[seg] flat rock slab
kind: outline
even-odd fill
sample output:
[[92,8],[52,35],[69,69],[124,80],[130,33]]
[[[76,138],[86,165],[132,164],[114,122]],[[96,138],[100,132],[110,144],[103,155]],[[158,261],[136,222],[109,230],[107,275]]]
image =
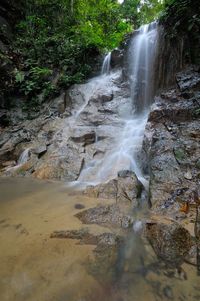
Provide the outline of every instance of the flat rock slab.
[[102,205],[82,211],[81,212],[76,214],[75,216],[81,220],[83,224],[97,224],[110,227],[116,227],[128,228],[132,225],[133,221],[132,217],[129,215],[124,213],[121,209],[119,205],[115,204],[111,205],[105,206]]
[[122,237],[112,233],[106,233],[108,232],[99,235],[95,235],[91,233],[90,233],[88,228],[83,228],[79,230],[66,230],[54,231],[50,236],[50,238],[69,239],[75,239],[80,241],[80,244],[99,245],[103,245],[110,246],[117,245],[122,239]]

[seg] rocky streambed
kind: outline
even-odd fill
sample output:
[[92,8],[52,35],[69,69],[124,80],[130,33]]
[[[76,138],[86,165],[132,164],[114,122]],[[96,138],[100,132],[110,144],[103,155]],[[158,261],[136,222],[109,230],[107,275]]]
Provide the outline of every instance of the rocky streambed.
[[[0,157],[1,175],[4,182],[9,176],[32,177],[38,179],[62,180],[73,183],[75,187],[71,187],[70,195],[76,195],[76,210],[69,211],[79,226],[62,221],[62,223],[57,222],[49,231],[47,240],[63,243],[77,241],[84,246],[93,246],[90,259],[87,263],[87,272],[100,285],[99,298],[83,291],[80,296],[70,295],[72,300],[133,300],[198,300],[199,283],[197,275],[200,269],[200,208],[200,193],[199,189],[200,173],[199,151],[200,115],[200,72],[195,65],[176,75],[176,86],[162,92],[156,97],[147,119],[146,115],[136,121],[139,127],[134,127],[131,119],[133,107],[131,102],[129,86],[120,70],[82,85],[76,85],[47,106],[41,109],[41,114],[32,120],[20,120],[19,108],[14,117],[5,111],[4,116],[11,121],[9,125],[2,124]],[[132,161],[129,154],[132,153],[140,172],[135,174],[130,168]],[[132,147],[133,135],[137,135],[136,145]],[[92,200],[85,208],[85,198]],[[77,185],[83,184],[81,192],[76,189]],[[53,300],[66,300],[64,296]],[[143,139],[143,131],[147,120]],[[127,120],[127,111],[130,116]],[[149,181],[149,187],[145,184]]]

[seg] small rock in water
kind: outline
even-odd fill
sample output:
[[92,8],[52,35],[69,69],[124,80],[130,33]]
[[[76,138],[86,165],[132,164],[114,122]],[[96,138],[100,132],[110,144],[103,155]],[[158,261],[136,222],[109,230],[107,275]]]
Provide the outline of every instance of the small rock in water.
[[166,286],[163,288],[163,292],[164,296],[168,298],[169,299],[173,299],[173,294],[172,290],[170,286]]
[[86,207],[82,204],[78,203],[79,204],[75,204],[74,208],[75,206],[75,209],[84,209]]
[[190,171],[189,171],[184,174],[184,178],[188,180],[192,180],[192,175]]

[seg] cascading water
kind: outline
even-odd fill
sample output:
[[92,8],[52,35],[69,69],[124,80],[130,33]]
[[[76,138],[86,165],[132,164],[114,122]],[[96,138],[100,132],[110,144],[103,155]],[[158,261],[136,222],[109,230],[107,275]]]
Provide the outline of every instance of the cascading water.
[[21,165],[27,162],[29,158],[30,154],[30,149],[28,148],[24,150],[21,154],[18,160],[17,164],[20,165]]
[[[119,74],[116,77],[116,71],[103,76],[108,73],[111,53],[107,55],[103,63],[102,70],[104,75],[94,79],[98,82],[98,88],[101,87],[101,91],[105,89],[105,80],[107,83],[107,91],[114,91],[114,95],[113,100],[103,106],[108,109],[114,109],[116,114],[111,124],[104,124],[106,134],[111,137],[107,150],[103,150],[104,155],[100,158],[96,157],[86,163],[79,177],[78,182],[84,185],[96,185],[100,183],[106,182],[116,177],[119,170],[133,170],[146,188],[148,184],[142,173],[138,160],[138,154],[141,149],[144,131],[147,119],[149,107],[153,99],[153,75],[156,50],[156,42],[157,32],[156,23],[152,24],[142,26],[132,40],[129,49],[128,63],[129,67],[129,74],[131,93],[131,97],[123,95],[120,85],[122,78]],[[101,136],[102,126],[97,126],[95,132],[97,137]],[[98,153],[101,146],[101,140],[96,139],[95,144]]]
[[111,56],[111,52],[109,52],[105,57],[102,65],[101,74],[109,74],[110,68]]
[[156,54],[157,34],[157,26],[156,22],[150,24],[141,26],[138,31],[136,35],[132,40],[129,49],[129,59],[128,57],[129,65],[129,74],[131,91],[131,95],[133,102],[134,109],[136,113],[141,112],[148,109],[152,102],[154,94],[154,67]]
[[6,171],[14,170],[18,168],[29,160],[30,156],[30,148],[26,148],[20,155],[18,161],[17,160],[17,165],[15,166],[10,167],[6,168]]

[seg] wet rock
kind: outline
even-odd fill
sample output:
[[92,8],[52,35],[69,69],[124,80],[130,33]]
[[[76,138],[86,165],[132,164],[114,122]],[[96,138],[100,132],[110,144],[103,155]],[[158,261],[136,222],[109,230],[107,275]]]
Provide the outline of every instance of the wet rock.
[[31,150],[31,152],[40,156],[42,156],[45,152],[46,154],[47,148],[47,146],[45,145],[42,145],[38,146],[38,147]]
[[168,298],[169,299],[173,299],[174,298],[172,288],[170,286],[166,286],[163,288],[163,292],[164,296]]
[[88,187],[85,192],[87,195],[99,198],[111,199],[115,199],[117,201],[129,201],[132,205],[136,206],[137,204],[137,199],[142,189],[142,185],[139,181],[133,171],[127,170],[123,170],[119,172],[118,173],[118,177],[104,184],[101,184],[96,186]]
[[9,126],[10,122],[9,118],[6,112],[0,112],[0,127],[4,127],[2,128]]
[[186,262],[192,265],[197,266],[197,251],[198,253],[197,248],[197,246],[194,244],[191,248],[188,254],[185,259]]
[[117,199],[122,201],[124,200],[132,202],[132,204],[136,205],[137,199],[138,197],[141,193],[142,189],[142,185],[137,178],[134,172],[128,170],[118,171],[118,177],[117,182],[118,184],[117,189],[118,187]]
[[194,93],[191,91],[185,91],[181,93],[181,96],[186,99],[190,99],[190,98],[194,97]]
[[196,71],[192,68],[189,68],[191,69],[184,71],[186,72],[181,72],[176,75],[176,78],[178,86],[180,90],[180,91],[184,91],[188,89],[192,89],[192,88],[196,89],[200,87],[200,75],[198,71]]
[[54,231],[50,236],[50,238],[70,239],[75,239],[80,240],[80,243],[83,244],[95,245],[98,243],[98,239],[97,236],[94,235],[88,232],[90,231],[86,228],[83,228],[79,230],[66,230]]
[[85,224],[98,224],[106,226],[116,226],[124,228],[127,228],[131,226],[133,222],[133,218],[126,213],[121,210],[120,206],[116,204],[112,204],[114,205],[103,206],[99,206],[85,210],[75,215],[78,218]]
[[74,208],[75,206],[75,209],[84,209],[86,207],[82,204],[75,204]]
[[[198,186],[198,172],[199,174],[198,162],[200,155],[200,151],[198,146],[200,139],[199,135],[200,131],[199,115],[197,114],[199,106],[199,93],[194,89],[193,84],[200,75],[197,71],[189,69],[188,72],[187,90],[182,92],[177,89],[171,89],[162,93],[161,97],[156,97],[156,103],[152,106],[147,125],[145,130],[143,146],[143,151],[144,161],[148,162],[148,170],[150,174],[150,201],[152,205],[151,211],[156,214],[167,216],[183,224],[183,220],[188,220],[187,214],[182,211],[184,207],[190,200],[191,191],[195,191]],[[184,71],[177,76],[180,81],[186,77]],[[194,216],[194,213],[190,206],[189,212]],[[178,196],[178,191],[183,191]],[[188,95],[183,95],[185,93]]]
[[169,101],[174,102],[179,102],[177,101],[181,100],[181,98],[179,94],[177,96],[177,91],[174,89],[170,90],[169,90],[161,93],[161,98],[162,98]]
[[200,160],[199,158],[196,162],[196,166],[199,170],[200,168]]
[[160,224],[154,223],[156,224],[147,224],[146,230],[146,234],[149,241],[155,252],[158,257],[168,264],[174,266],[178,266],[182,264],[185,258],[188,254],[191,248],[192,244],[192,239],[190,233],[184,228],[176,223],[169,224]]
[[112,180],[107,183],[103,184],[100,184],[96,186],[88,186],[84,192],[86,194],[90,197],[100,198],[111,199],[117,199],[117,182],[116,180]]
[[2,163],[2,166],[5,167],[11,167],[16,165],[16,161],[6,161]]
[[65,158],[57,156],[54,160],[48,162],[40,163],[36,169],[33,174],[33,176],[39,179],[53,179],[68,180],[68,181],[72,180],[77,180],[83,165],[83,157],[79,157],[71,156],[76,159],[75,160],[73,159],[69,160],[69,156],[63,157]]
[[[31,156],[35,155],[37,158],[31,168],[23,170],[21,167],[18,171],[25,176],[32,176],[41,179],[56,179],[70,181],[77,180],[83,168],[86,167],[91,160],[99,160],[112,148],[113,142],[117,132],[122,130],[123,122],[119,117],[119,111],[123,105],[127,104],[124,98],[128,93],[128,88],[122,86],[121,79],[121,72],[115,71],[108,81],[93,80],[83,84],[73,86],[67,91],[63,93],[48,104],[42,102],[38,117],[31,116],[32,120],[28,119],[21,109],[23,102],[15,102],[21,105],[10,112],[5,112],[9,117],[12,122],[9,126],[0,130],[0,166],[4,168],[1,164],[6,161],[16,161],[24,149],[28,147],[31,149]],[[16,170],[12,173],[10,169],[9,174],[16,175]],[[1,170],[4,175],[5,170]]]
[[78,230],[65,230],[55,231],[51,233],[50,238],[69,239],[75,239],[79,240],[81,244],[85,244],[103,246],[115,246],[120,242],[118,241],[122,241],[122,237],[117,235],[113,233],[103,233],[99,235],[95,235],[91,233],[90,233],[88,228],[82,228]]
[[123,50],[117,48],[115,49],[111,52],[111,65],[114,69],[114,67],[118,67],[123,65],[123,61],[124,55]]
[[88,145],[94,143],[96,139],[96,133],[93,131],[89,132],[91,133],[87,133],[81,136],[75,136],[71,137],[72,140],[77,143],[84,143],[84,145]]
[[106,92],[105,90],[104,93],[96,95],[90,99],[90,103],[99,103],[97,102],[102,103],[110,102],[113,99],[114,95],[112,91],[111,92],[109,91]]
[[189,171],[184,174],[184,178],[188,180],[192,180],[192,173]]
[[121,274],[120,273],[120,248],[123,244],[124,241],[122,237],[119,236],[112,233],[105,233],[99,236],[99,241],[96,248],[94,250],[94,259],[90,259],[86,264],[86,267],[89,273],[99,281],[102,284],[107,286],[112,283],[116,283],[117,278],[120,278]]
[[182,148],[174,148],[174,153],[175,157],[179,164],[181,164],[188,163],[187,156],[187,155],[184,149]]

